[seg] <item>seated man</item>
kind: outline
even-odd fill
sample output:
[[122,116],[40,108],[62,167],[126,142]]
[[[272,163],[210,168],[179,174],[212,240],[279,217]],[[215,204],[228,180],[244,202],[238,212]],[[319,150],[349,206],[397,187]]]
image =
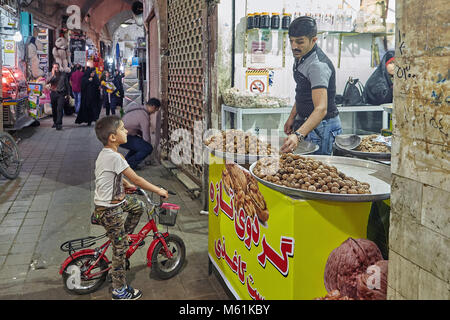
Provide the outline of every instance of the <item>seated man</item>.
[[162,102],[155,98],[151,98],[146,104],[145,106],[139,106],[129,109],[123,117],[122,119],[124,126],[128,132],[126,144],[119,145],[122,147],[129,150],[125,158],[132,169],[137,170],[142,169],[138,165],[152,152],[153,148],[150,141],[150,115],[155,112],[159,111]]

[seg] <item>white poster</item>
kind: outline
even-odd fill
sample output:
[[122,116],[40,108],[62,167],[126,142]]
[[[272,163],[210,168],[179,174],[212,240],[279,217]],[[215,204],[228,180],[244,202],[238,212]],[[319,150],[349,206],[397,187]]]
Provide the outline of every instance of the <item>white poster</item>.
[[79,64],[82,66],[85,66],[86,64],[86,56],[85,51],[74,51],[74,65]]

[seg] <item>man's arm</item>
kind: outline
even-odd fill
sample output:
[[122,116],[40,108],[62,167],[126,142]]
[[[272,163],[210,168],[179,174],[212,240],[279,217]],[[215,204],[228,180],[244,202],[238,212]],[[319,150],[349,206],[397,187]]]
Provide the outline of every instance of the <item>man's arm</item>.
[[296,114],[297,116],[296,106],[296,102],[294,102],[294,104],[290,114],[284,126],[284,131],[286,135],[292,134],[293,130],[292,132],[293,128],[292,128],[295,118]]
[[140,118],[140,129],[142,133],[142,136],[143,140],[149,143],[151,143],[150,130],[150,116],[148,116]]
[[[314,128],[316,128],[326,115],[327,113],[327,106],[328,102],[327,97],[327,88],[318,88],[312,90],[312,98],[314,106],[314,110],[305,122],[297,131],[306,137]],[[286,140],[284,144],[281,148],[281,152],[291,152],[297,148],[298,144],[298,139],[296,135],[291,134]]]

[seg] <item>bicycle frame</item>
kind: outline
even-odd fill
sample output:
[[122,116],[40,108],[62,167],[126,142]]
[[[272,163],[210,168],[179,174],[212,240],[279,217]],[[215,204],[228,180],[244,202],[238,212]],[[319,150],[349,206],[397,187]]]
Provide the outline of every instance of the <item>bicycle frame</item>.
[[[161,233],[158,229],[155,220],[152,215],[155,212],[156,204],[151,201],[145,193],[145,195],[149,203],[154,207],[150,210],[146,212],[149,220],[137,234],[129,234],[132,243],[126,253],[126,259],[130,258],[139,247],[139,244],[146,238],[150,231],[153,231],[153,239],[147,251],[147,266],[151,267],[152,263],[151,259],[154,249],[159,242],[161,242],[169,259],[173,257],[172,253],[168,248],[164,238],[170,236],[168,232]],[[101,259],[105,260],[105,262],[109,264],[111,263],[106,256],[106,252],[111,243],[110,239],[98,248],[94,249],[87,249],[78,251],[70,255],[63,263],[59,273],[62,274],[67,267],[74,259],[84,255],[93,255],[97,257],[96,261],[89,268],[83,275],[90,279],[103,273],[109,271],[111,267],[96,273],[90,274],[91,270],[98,265]]]

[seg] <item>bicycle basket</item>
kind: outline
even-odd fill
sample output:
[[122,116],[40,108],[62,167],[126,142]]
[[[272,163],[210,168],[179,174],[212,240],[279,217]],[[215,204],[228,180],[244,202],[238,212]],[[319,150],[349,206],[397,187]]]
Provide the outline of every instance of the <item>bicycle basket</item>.
[[176,224],[176,220],[178,212],[180,208],[178,205],[168,203],[164,203],[159,209],[158,211],[159,219],[159,223],[163,225],[169,226],[173,226]]

